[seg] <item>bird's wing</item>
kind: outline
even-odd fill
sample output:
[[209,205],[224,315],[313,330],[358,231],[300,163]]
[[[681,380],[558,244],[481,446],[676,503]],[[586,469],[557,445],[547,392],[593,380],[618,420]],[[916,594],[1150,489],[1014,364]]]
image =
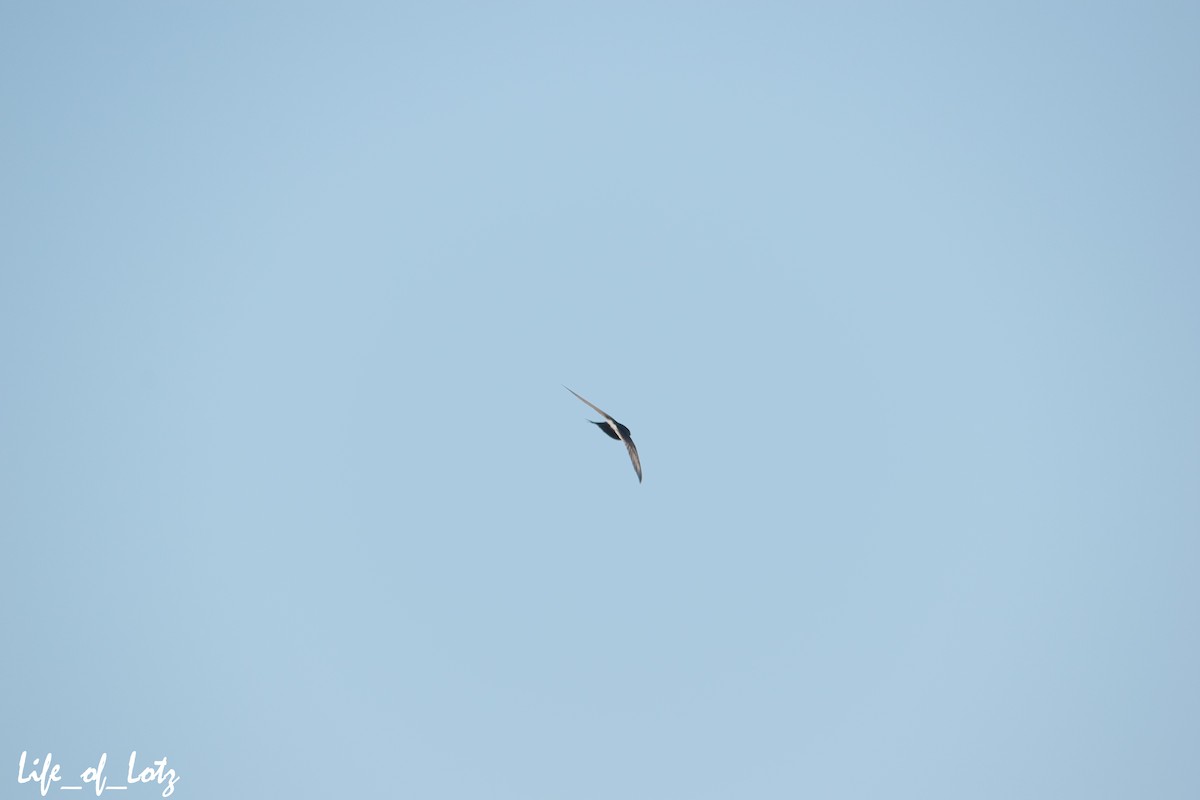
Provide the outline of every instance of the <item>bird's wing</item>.
[[642,471],[639,456],[636,447],[631,438],[623,437],[625,443],[636,473],[640,482],[642,482]]
[[602,410],[569,388],[564,386],[569,391],[579,399],[608,420],[612,421],[612,417]]

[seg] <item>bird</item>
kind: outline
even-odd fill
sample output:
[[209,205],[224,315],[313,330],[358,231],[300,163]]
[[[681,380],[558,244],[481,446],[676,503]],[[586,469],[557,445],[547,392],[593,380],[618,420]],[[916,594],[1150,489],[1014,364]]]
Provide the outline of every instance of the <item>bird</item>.
[[607,436],[623,442],[626,446],[640,484],[642,480],[642,470],[637,449],[631,437],[629,429],[602,410],[580,395],[564,385],[564,387],[580,400],[604,417],[604,422],[588,421],[598,426]]

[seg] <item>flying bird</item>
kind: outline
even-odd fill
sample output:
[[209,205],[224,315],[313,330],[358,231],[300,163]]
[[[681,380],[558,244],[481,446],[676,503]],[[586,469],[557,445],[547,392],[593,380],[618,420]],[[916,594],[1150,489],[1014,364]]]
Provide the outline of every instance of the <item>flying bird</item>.
[[628,428],[568,387],[564,387],[591,408],[604,417],[604,422],[588,421],[596,425],[607,435],[612,438],[623,442],[627,449],[639,481],[642,482],[642,471],[637,450]]

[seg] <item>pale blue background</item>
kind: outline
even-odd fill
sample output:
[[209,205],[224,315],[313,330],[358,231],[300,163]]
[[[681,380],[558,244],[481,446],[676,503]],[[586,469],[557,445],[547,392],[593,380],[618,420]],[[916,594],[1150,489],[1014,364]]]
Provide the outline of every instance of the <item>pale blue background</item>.
[[[119,779],[131,748],[181,770],[175,797],[648,798],[1197,798],[1200,782],[1200,7],[1187,3],[1037,3],[990,4],[589,3],[485,4],[7,3],[0,18],[0,527],[3,531],[0,795],[36,797],[14,779],[20,750],[50,751],[76,774],[106,750]],[[639,487],[622,448],[595,431],[565,382],[632,428],[647,475]],[[124,800],[159,796],[136,786]]]

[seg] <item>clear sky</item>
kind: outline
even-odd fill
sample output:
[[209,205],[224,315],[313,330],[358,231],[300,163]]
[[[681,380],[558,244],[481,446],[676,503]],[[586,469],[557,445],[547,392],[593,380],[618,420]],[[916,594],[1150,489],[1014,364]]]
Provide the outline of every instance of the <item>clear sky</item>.
[[[1034,3],[6,3],[0,14],[0,616],[0,796],[38,797],[15,779],[20,754],[49,752],[74,776],[106,751],[118,783],[131,750],[179,770],[175,798],[1196,798],[1200,792],[1200,12],[1195,3]],[[586,423],[596,416],[561,387],[566,383],[632,429],[646,475],[639,486],[623,448]],[[121,800],[160,796],[139,784]]]

